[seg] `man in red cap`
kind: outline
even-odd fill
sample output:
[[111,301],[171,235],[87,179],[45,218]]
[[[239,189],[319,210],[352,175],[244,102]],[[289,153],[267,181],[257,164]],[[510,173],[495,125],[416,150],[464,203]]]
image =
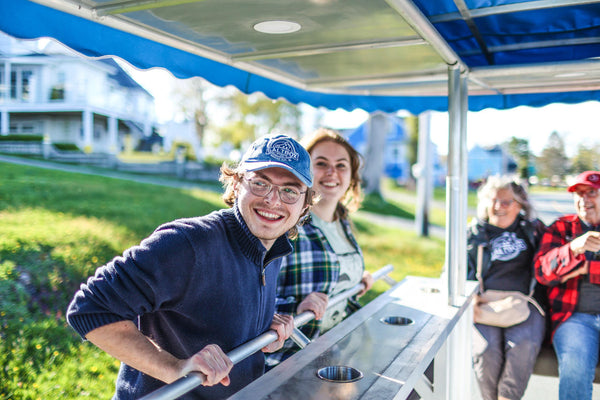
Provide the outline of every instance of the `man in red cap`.
[[535,261],[536,278],[541,283],[547,286],[552,326],[552,342],[557,356],[559,367],[559,400],[592,400],[593,382],[598,359],[600,338],[600,171],[587,171],[578,175],[574,183],[567,190],[573,193],[576,214],[560,217],[551,225],[543,236]]

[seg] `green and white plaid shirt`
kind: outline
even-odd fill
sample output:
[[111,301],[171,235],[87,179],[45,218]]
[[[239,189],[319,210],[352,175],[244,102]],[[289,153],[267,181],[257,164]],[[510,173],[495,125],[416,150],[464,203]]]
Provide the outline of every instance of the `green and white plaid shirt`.
[[[284,258],[278,278],[276,313],[296,315],[297,306],[312,292],[321,292],[330,296],[333,292],[339,277],[340,265],[338,258],[322,231],[311,223],[310,219],[299,227],[299,233],[297,238],[291,241],[293,249],[292,253]],[[280,351],[267,355],[267,364],[272,366],[286,359],[300,349],[293,341],[288,340]],[[313,320],[300,329],[309,339],[315,339],[320,333],[320,321]],[[341,220],[345,233],[348,240],[360,255],[362,260],[362,252],[351,230],[350,222],[346,220]],[[356,311],[361,305],[353,298],[348,301],[347,314]]]

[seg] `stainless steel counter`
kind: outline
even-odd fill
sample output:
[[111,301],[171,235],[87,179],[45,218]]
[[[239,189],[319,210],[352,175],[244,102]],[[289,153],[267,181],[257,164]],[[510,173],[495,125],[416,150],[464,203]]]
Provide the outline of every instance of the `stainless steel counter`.
[[[447,284],[439,279],[408,277],[268,373],[229,399],[283,399],[288,400],[303,399],[406,399],[416,385],[423,387],[423,374],[434,359],[465,312],[470,309],[470,297],[465,297],[460,307],[448,306]],[[331,366],[349,367],[362,373],[362,378],[351,382],[327,381],[317,375],[317,370]],[[427,393],[419,393],[422,399],[427,397]],[[395,319],[402,324],[392,324]]]

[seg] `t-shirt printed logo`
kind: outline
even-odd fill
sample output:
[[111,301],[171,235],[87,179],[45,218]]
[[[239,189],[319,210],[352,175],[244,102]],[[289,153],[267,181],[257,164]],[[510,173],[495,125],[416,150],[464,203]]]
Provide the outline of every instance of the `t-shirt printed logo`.
[[492,261],[498,260],[505,261],[513,259],[517,257],[519,253],[527,248],[525,241],[523,239],[517,238],[516,233],[512,232],[504,232],[504,233],[491,241],[492,252],[491,257]]

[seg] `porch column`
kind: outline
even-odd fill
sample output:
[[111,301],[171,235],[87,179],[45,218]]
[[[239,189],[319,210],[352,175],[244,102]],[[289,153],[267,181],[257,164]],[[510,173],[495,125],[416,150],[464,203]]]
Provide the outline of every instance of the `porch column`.
[[82,120],[83,142],[83,151],[86,153],[91,153],[93,150],[93,113],[87,109],[82,112]]
[[117,118],[113,116],[108,116],[108,125],[109,153],[115,155],[119,153],[118,138],[118,122]]
[[[4,81],[0,83],[0,87],[4,87],[4,90],[0,94],[3,100],[4,104],[8,104],[10,99],[11,63],[7,60],[4,65]],[[0,132],[1,135],[9,135],[9,121],[10,117],[9,112],[5,110],[6,111],[2,111],[1,117]]]
[[1,115],[1,119],[0,134],[3,135],[8,135],[9,133],[9,120],[10,116],[8,111],[2,111]]

